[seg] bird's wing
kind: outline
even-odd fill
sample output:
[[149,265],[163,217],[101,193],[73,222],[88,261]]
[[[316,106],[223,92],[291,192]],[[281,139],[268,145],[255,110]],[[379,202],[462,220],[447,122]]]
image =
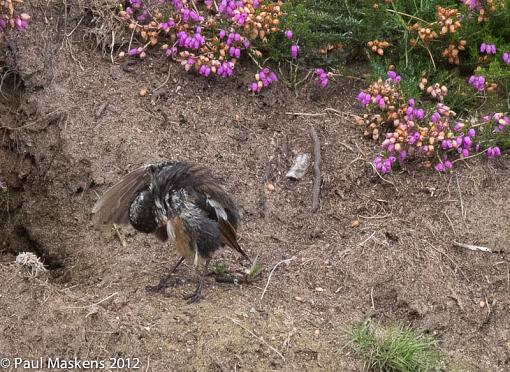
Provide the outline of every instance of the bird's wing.
[[238,242],[238,237],[236,231],[237,226],[239,222],[239,213],[237,207],[231,197],[218,185],[212,182],[199,184],[195,186],[194,190],[189,190],[189,194],[192,198],[194,203],[206,213],[208,218],[217,222],[222,243],[234,249],[250,262],[252,261],[240,246]]
[[210,183],[204,183],[194,188],[205,197],[205,203],[204,210],[210,213],[212,209],[217,220],[226,220],[231,224],[234,229],[237,229],[240,219],[238,208],[229,194],[220,186],[212,182]]
[[129,212],[130,206],[138,193],[143,189],[149,185],[150,179],[150,175],[149,171],[151,166],[143,166],[129,173],[125,176],[117,183],[104,193],[94,206],[92,210],[94,223],[96,226],[105,224],[110,225],[114,223],[121,224],[129,224]]

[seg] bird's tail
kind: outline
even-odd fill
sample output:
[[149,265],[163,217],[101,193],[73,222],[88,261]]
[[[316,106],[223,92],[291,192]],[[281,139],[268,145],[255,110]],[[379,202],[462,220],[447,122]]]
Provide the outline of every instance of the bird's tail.
[[239,253],[247,260],[252,264],[252,260],[249,257],[240,246],[237,240],[237,235],[235,230],[229,222],[225,220],[221,220],[219,224],[221,238],[223,243],[235,250]]

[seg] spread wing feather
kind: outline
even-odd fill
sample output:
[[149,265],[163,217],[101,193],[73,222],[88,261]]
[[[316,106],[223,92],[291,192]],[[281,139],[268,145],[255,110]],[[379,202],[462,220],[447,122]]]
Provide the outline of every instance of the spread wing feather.
[[104,193],[94,206],[92,210],[94,223],[96,225],[106,224],[110,225],[114,223],[121,224],[129,224],[129,210],[132,202],[140,191],[148,186],[150,181],[150,176],[148,171],[149,167],[145,166],[137,169],[131,172],[124,177],[117,183]]

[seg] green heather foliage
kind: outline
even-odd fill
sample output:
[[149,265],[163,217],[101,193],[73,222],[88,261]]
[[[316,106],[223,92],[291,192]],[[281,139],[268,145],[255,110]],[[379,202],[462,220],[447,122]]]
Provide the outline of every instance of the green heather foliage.
[[[429,82],[447,86],[450,93],[444,102],[458,112],[471,112],[483,103],[495,111],[508,111],[508,105],[505,99],[510,92],[510,65],[504,63],[503,53],[510,52],[510,0],[470,0],[471,6],[460,1],[430,0],[363,1],[303,0],[290,0],[284,3],[284,16],[282,20],[282,29],[291,29],[298,40],[301,56],[309,63],[323,66],[338,67],[338,62],[369,59],[373,79],[384,78],[389,67],[393,65],[405,83],[402,88],[407,96],[416,96],[420,77],[425,75]],[[270,38],[269,55],[276,62],[287,58],[290,44],[280,33]],[[461,23],[459,27],[442,35],[438,17],[438,7],[458,11],[453,18]],[[487,84],[496,83],[498,87],[495,93],[478,91],[466,83],[471,75],[484,75]],[[443,54],[450,44],[458,45],[461,40],[465,41],[465,49],[459,51],[457,63],[451,63]],[[437,38],[423,42],[412,27],[416,23],[437,33]],[[386,41],[391,45],[385,49],[382,56],[371,51],[367,43],[375,40]],[[483,43],[496,45],[497,51],[494,56],[479,52]],[[480,18],[480,9],[484,9],[484,19]],[[328,53],[323,52],[329,47]]]

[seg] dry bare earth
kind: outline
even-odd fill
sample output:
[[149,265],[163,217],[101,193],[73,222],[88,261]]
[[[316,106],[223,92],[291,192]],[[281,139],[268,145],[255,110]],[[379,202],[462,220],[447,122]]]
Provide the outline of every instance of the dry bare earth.
[[[507,156],[492,162],[477,160],[456,167],[457,173],[442,175],[413,168],[380,180],[369,163],[376,151],[374,144],[363,139],[348,114],[340,115],[326,108],[345,113],[357,111],[352,98],[360,87],[349,80],[337,79],[325,93],[310,85],[299,91],[299,99],[280,85],[255,98],[245,90],[253,72],[243,71],[232,80],[206,80],[181,72],[179,66],[170,66],[168,83],[155,94],[142,98],[138,93],[143,86],[152,91],[167,78],[168,64],[157,56],[133,67],[130,74],[81,39],[94,26],[89,13],[82,21],[63,45],[64,25],[70,33],[84,14],[75,5],[64,24],[62,3],[51,1],[27,4],[34,20],[28,33],[12,36],[4,51],[7,62],[24,82],[24,88],[3,87],[9,97],[21,95],[18,108],[2,99],[2,125],[22,129],[1,131],[0,170],[11,186],[10,194],[1,196],[2,213],[0,315],[1,324],[0,355],[33,357],[50,356],[107,359],[114,356],[139,357],[146,369],[154,371],[301,370],[359,371],[363,365],[345,346],[344,329],[370,315],[384,323],[398,322],[435,336],[454,367],[471,371],[505,371],[510,369],[509,257],[509,171]],[[156,283],[177,258],[172,246],[158,243],[155,238],[125,230],[127,247],[111,236],[92,229],[89,212],[98,194],[134,167],[163,159],[189,160],[209,166],[236,196],[242,208],[242,246],[265,267],[262,279],[251,286],[219,284],[209,277],[202,302],[188,306],[181,297],[194,289],[195,274],[190,266],[181,267],[176,277],[182,279],[163,296],[145,293],[144,285]],[[284,178],[296,152],[311,151],[309,126],[314,125],[321,139],[323,180],[320,211],[311,214],[311,173],[295,184]],[[52,268],[47,278],[29,279],[12,262],[17,251],[36,250]],[[452,246],[453,240],[491,247],[496,253],[475,252]],[[224,251],[216,262],[226,262],[232,272],[243,266],[233,253]],[[294,258],[274,271],[264,298],[260,299],[270,271],[280,260]],[[321,116],[289,115],[285,112],[317,113]],[[350,227],[353,219],[362,222],[357,228]],[[271,182],[276,189],[269,191],[265,183]]]

